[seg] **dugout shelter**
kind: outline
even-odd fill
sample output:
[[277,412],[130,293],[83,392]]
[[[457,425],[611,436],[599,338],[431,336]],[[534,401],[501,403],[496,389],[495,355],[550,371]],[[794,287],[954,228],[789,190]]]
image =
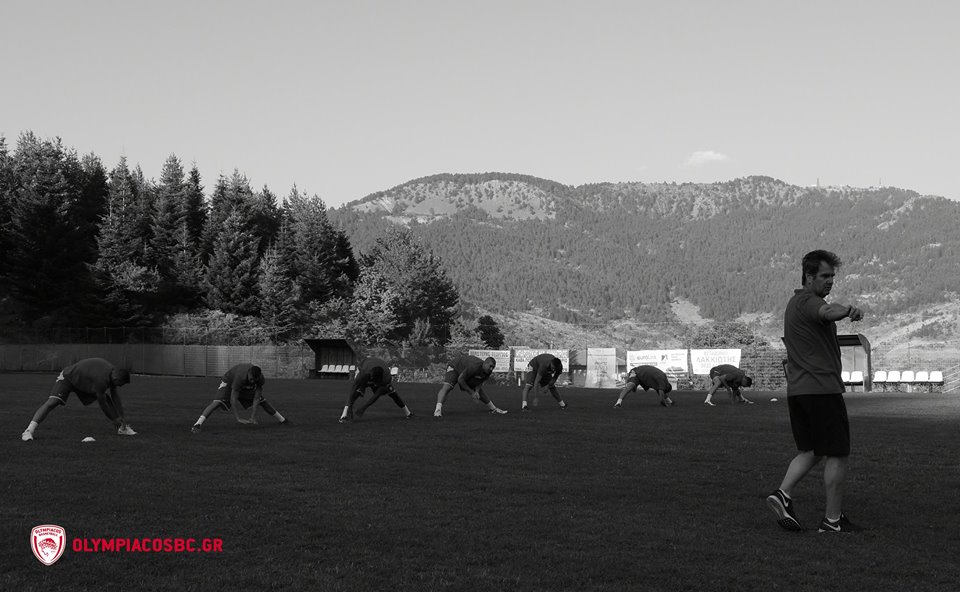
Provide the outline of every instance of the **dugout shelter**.
[[313,351],[315,355],[315,368],[310,374],[311,378],[335,378],[346,379],[351,377],[357,363],[357,353],[358,349],[354,343],[345,339],[308,338],[303,340]]
[[864,391],[872,391],[872,377],[871,350],[869,340],[862,334],[837,335],[841,356],[841,362],[846,384],[850,386],[863,386]]

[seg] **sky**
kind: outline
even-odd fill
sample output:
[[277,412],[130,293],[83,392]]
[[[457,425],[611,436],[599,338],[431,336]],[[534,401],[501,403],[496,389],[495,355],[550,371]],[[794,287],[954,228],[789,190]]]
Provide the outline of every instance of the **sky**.
[[601,182],[715,182],[751,175],[768,175],[796,185],[894,186],[960,200],[960,35],[960,3],[951,0],[873,1],[686,0],[415,0],[209,1],[3,0],[0,11],[0,132],[12,149],[22,131],[61,140],[80,154],[96,153],[110,170],[124,157],[155,179],[170,154],[199,169],[208,193],[220,174],[244,173],[256,190],[266,186],[282,197],[294,186],[334,207],[419,177],[441,173],[505,172],[532,175],[571,185]]

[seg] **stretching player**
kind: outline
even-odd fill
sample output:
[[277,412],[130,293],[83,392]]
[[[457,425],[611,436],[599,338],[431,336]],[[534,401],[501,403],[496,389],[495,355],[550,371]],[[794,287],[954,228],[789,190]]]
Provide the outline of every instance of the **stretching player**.
[[[392,385],[392,377],[388,365],[382,360],[375,358],[370,358],[363,362],[357,372],[347,404],[344,409],[339,422],[344,423],[352,421],[354,417],[361,418],[367,409],[382,396],[386,395],[393,399],[394,403],[403,410],[407,419],[414,417],[414,415],[402,400]],[[367,388],[373,389],[373,394],[372,398],[354,412],[353,407],[358,398],[362,397]]]
[[136,435],[136,433],[126,422],[120,397],[117,389],[131,382],[129,371],[116,368],[109,362],[101,358],[88,358],[64,368],[58,376],[48,399],[35,413],[32,420],[22,435],[23,442],[33,440],[33,434],[37,427],[55,407],[65,405],[71,392],[76,394],[81,403],[85,406],[97,401],[102,410],[115,426],[119,435]]
[[736,402],[753,404],[753,402],[745,398],[742,394],[740,389],[743,387],[748,387],[752,386],[753,382],[752,378],[746,375],[744,371],[735,366],[727,364],[723,364],[711,368],[709,375],[712,381],[712,386],[706,395],[704,405],[713,406],[712,396],[722,385],[730,394],[731,403]]
[[[280,424],[289,425],[290,422],[262,397],[262,389],[266,381],[259,366],[247,363],[242,363],[234,366],[227,371],[221,380],[216,398],[207,406],[191,429],[192,433],[198,433],[202,430],[202,426],[213,411],[220,407],[228,410],[232,410],[238,423],[245,424],[257,424],[256,413],[258,406],[262,406],[265,412],[277,419]],[[241,418],[237,409],[238,402],[246,409],[252,409],[248,419]]]
[[449,363],[442,387],[439,392],[434,417],[442,417],[442,406],[449,392],[458,384],[461,391],[469,392],[473,398],[486,404],[492,414],[504,414],[508,412],[497,407],[484,392],[482,385],[491,375],[496,365],[496,360],[490,356],[484,360],[470,355],[462,354]]
[[[549,353],[543,353],[531,359],[526,369],[525,384],[522,393],[522,411],[528,411],[527,396],[530,390],[534,388],[538,391],[543,388],[547,388],[553,397],[558,403],[561,409],[566,409],[566,405],[554,384],[563,371],[562,361]],[[535,390],[533,401],[535,407],[538,402],[538,397]]]
[[636,390],[639,386],[645,391],[653,388],[660,397],[660,405],[667,407],[675,404],[667,394],[672,391],[672,387],[665,372],[654,366],[642,365],[632,368],[627,377],[625,386],[618,395],[618,399],[614,407],[621,408],[625,395]]

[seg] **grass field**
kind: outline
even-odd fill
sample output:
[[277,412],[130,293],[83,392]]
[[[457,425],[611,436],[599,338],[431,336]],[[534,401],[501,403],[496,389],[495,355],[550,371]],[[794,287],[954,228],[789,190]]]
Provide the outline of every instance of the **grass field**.
[[[379,401],[361,422],[337,424],[348,386],[346,381],[269,380],[264,395],[296,425],[281,427],[261,413],[258,426],[238,425],[228,413],[216,412],[198,436],[188,429],[215,392],[218,380],[137,376],[120,392],[138,437],[117,437],[96,405],[84,409],[75,398],[51,414],[28,444],[18,438],[36,408],[45,400],[55,375],[1,374],[0,379],[0,495],[0,590],[524,590],[847,590],[956,590],[960,579],[960,518],[955,501],[960,485],[960,397],[948,394],[851,394],[848,398],[854,444],[845,510],[869,531],[845,535],[782,532],[759,495],[776,488],[794,451],[783,393],[745,393],[759,404],[702,406],[702,392],[675,392],[676,408],[659,408],[655,394],[629,394],[623,409],[614,411],[615,390],[565,389],[569,410],[559,411],[547,394],[533,412],[520,414],[518,388],[491,387],[491,397],[511,414],[491,417],[461,392],[451,393],[442,421],[432,417],[437,385],[399,384],[398,390],[419,417],[407,422],[389,399]],[[41,524],[63,525],[69,538],[220,537],[222,554],[75,553],[69,547],[59,562],[47,568],[32,556],[28,540],[31,527]],[[813,529],[824,511],[820,473],[816,469],[794,493],[802,523]]]

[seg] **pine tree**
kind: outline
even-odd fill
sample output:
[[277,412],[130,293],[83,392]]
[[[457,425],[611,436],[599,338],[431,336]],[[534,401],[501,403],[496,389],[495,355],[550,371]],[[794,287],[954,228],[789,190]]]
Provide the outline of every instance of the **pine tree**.
[[248,228],[242,212],[236,211],[225,219],[219,239],[216,243],[207,270],[207,283],[209,290],[206,296],[208,307],[228,313],[251,315],[259,313],[259,298],[258,258],[257,254],[258,240]]
[[353,278],[357,276],[358,268],[345,234],[333,227],[329,221],[324,203],[316,196],[309,198],[294,187],[286,200],[281,245],[292,263],[293,279],[300,288],[302,300],[306,303],[321,302],[349,295]]
[[259,289],[260,293],[260,318],[266,325],[274,327],[274,334],[276,339],[281,339],[287,336],[296,325],[298,315],[296,306],[299,299],[298,289],[290,278],[289,270],[284,258],[277,247],[269,247],[261,260]]
[[194,164],[188,174],[185,191],[186,191],[183,209],[180,213],[186,224],[187,230],[187,243],[192,246],[192,250],[199,255],[203,255],[201,248],[203,231],[207,216],[207,209],[201,183],[201,178],[198,167]]
[[429,337],[439,344],[445,344],[450,338],[450,330],[459,300],[458,291],[441,266],[441,260],[436,256],[406,228],[389,229],[386,236],[377,240],[369,255],[364,257],[363,266],[376,268],[403,299],[398,309],[399,324],[394,336],[397,340],[408,338],[417,320],[427,320],[430,326]]
[[387,341],[398,325],[397,309],[403,298],[390,285],[389,280],[382,275],[376,267],[368,267],[363,270],[354,288],[353,297],[350,303],[350,311],[345,323],[347,336],[356,342],[369,345],[381,345]]
[[500,348],[504,342],[504,336],[495,320],[489,315],[484,315],[478,318],[478,323],[475,329],[483,343],[489,348],[494,349]]
[[178,158],[171,154],[166,161],[162,169],[151,216],[152,235],[150,241],[150,258],[148,262],[155,267],[166,284],[177,284],[172,272],[184,220],[184,206],[187,195],[183,169]]

